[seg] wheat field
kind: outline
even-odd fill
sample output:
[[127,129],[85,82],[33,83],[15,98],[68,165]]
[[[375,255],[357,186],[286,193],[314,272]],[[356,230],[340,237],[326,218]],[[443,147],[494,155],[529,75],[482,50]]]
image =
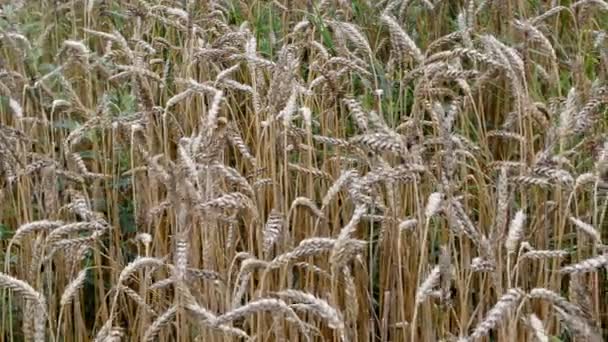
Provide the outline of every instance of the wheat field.
[[608,200],[608,0],[202,0],[11,0],[0,5],[0,342],[11,341],[257,341],[508,341],[602,341],[608,339],[608,253],[606,219]]

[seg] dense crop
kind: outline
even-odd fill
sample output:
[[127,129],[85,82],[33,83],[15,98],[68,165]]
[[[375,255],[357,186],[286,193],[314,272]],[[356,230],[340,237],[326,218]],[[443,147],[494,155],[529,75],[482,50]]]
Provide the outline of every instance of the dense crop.
[[608,181],[608,146],[606,110],[608,99],[608,2],[601,0],[557,1],[473,0],[182,0],[35,0],[3,2],[0,20],[0,341],[602,341],[608,334],[608,246],[604,245]]

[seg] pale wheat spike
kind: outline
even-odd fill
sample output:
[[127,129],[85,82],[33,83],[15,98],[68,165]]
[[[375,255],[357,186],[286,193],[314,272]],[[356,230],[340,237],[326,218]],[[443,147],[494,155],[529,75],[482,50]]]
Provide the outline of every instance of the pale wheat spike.
[[135,291],[129,287],[125,286],[121,286],[123,287],[118,288],[118,290],[125,294],[134,301],[140,306],[149,314],[153,315],[157,315],[156,311],[147,303],[146,302],[144,298],[142,297]]
[[243,261],[236,279],[236,286],[234,290],[234,294],[232,300],[232,308],[236,308],[240,306],[241,300],[246,292],[249,281],[252,273],[255,268],[264,268],[269,265],[266,261],[260,260],[254,258],[250,258]]
[[328,302],[313,295],[302,291],[289,289],[278,292],[277,295],[282,298],[287,299],[298,304],[291,305],[314,313],[325,320],[330,328],[340,330],[344,329],[344,323],[342,315],[338,310],[331,306]]
[[178,103],[186,99],[195,92],[191,89],[189,88],[175,95],[168,99],[165,105],[165,111],[172,107]]
[[551,186],[552,183],[550,182],[548,178],[542,177],[536,177],[523,175],[521,176],[516,176],[512,178],[512,180],[515,184],[520,183],[524,185],[534,185],[542,187],[547,187]]
[[525,137],[519,134],[502,130],[492,130],[487,133],[488,138],[489,137],[497,137],[505,139],[511,139],[523,144],[525,143]]
[[256,161],[254,156],[251,153],[249,147],[245,143],[242,138],[235,124],[230,124],[227,132],[226,137],[228,141],[233,147],[237,149],[242,156],[246,159],[254,166],[256,165]]
[[450,287],[452,280],[453,267],[451,259],[450,251],[449,247],[445,245],[440,247],[440,254],[438,260],[438,265],[440,273],[439,277],[440,279],[440,285],[441,299],[443,302],[450,301],[451,294],[450,293]]
[[249,94],[253,94],[254,91],[252,87],[248,85],[240,83],[231,79],[222,79],[218,85],[227,88],[240,91],[245,92]]
[[310,263],[306,262],[298,262],[293,264],[294,267],[302,268],[317,275],[318,276],[325,279],[331,279],[331,274],[327,271],[320,267]]
[[371,55],[372,51],[367,39],[361,31],[354,24],[347,22],[333,21],[334,26],[343,32],[344,36],[354,44],[356,48],[362,50]]
[[366,63],[353,55],[351,55],[349,59],[342,57],[332,57],[327,61],[326,65],[330,65],[334,64],[341,65],[350,70],[355,71],[364,76],[371,76],[370,72],[365,68]]
[[64,46],[61,48],[69,48],[76,51],[82,55],[83,56],[87,56],[90,52],[89,50],[83,42],[74,40],[64,40],[62,44]]
[[527,294],[528,298],[536,299],[540,299],[551,302],[554,306],[559,307],[565,310],[569,313],[573,315],[580,316],[584,316],[584,312],[579,306],[569,301],[557,293],[551,290],[543,288],[534,288]]
[[135,236],[135,240],[141,242],[144,246],[148,246],[152,241],[153,239],[151,235],[147,233],[139,233]]
[[61,239],[62,235],[68,235],[74,233],[85,231],[100,231],[106,228],[99,222],[92,221],[94,222],[79,222],[66,224],[59,227],[51,231],[48,235],[46,239],[46,244],[52,244],[60,239]]
[[330,257],[330,263],[333,269],[337,270],[343,267],[351,260],[362,251],[363,251],[368,243],[367,241],[355,239],[347,238],[338,241],[332,250]]
[[215,322],[218,325],[222,325],[230,323],[241,318],[245,317],[264,311],[273,311],[282,313],[290,320],[297,324],[301,332],[305,333],[307,336],[307,328],[297,315],[284,301],[271,298],[262,298],[250,302],[245,305],[230,311],[220,316],[218,316]]
[[221,332],[249,340],[250,336],[244,331],[238,328],[225,324],[216,324],[217,317],[212,313],[208,310],[204,308],[196,303],[188,303],[186,307],[191,314],[199,318],[199,322],[203,328],[209,328],[221,331]]
[[41,294],[37,292],[34,288],[27,283],[23,281],[6,274],[0,272],[0,288],[4,288],[12,290],[14,293],[18,294],[24,298],[38,303],[45,298]]
[[608,254],[602,255],[587,259],[580,262],[579,263],[564,267],[559,271],[562,273],[584,273],[595,272],[600,268],[608,265]]
[[356,231],[357,225],[360,221],[363,215],[367,212],[368,208],[364,204],[356,207],[347,225],[344,226],[340,231],[338,238],[338,240],[350,238],[352,234]]
[[496,244],[498,240],[502,238],[505,229],[508,209],[509,195],[508,179],[507,168],[503,166],[500,168],[500,172],[497,183],[497,202],[495,215],[494,224],[492,228],[490,236],[491,242]]
[[332,185],[327,191],[322,200],[321,205],[321,210],[325,208],[332,201],[342,188],[353,176],[357,176],[358,174],[356,170],[348,170],[343,172],[340,176]]
[[215,85],[217,85],[217,83],[221,81],[231,74],[236,71],[240,68],[240,63],[238,63],[234,65],[223,70],[218,73],[215,79]]
[[560,112],[559,119],[558,131],[561,136],[565,136],[571,133],[574,127],[575,123],[574,119],[577,103],[579,96],[576,88],[572,86],[568,93],[565,108]]
[[409,231],[415,228],[418,223],[418,220],[416,219],[408,219],[401,221],[398,226],[399,230],[402,231]]
[[583,232],[589,236],[595,243],[601,243],[601,236],[599,232],[593,226],[574,217],[569,217],[570,222],[571,222],[578,228]]
[[569,283],[568,288],[568,297],[571,302],[582,310],[585,315],[584,317],[589,318],[592,316],[590,314],[593,310],[593,301],[592,297],[591,284],[587,281],[587,277],[583,274],[571,274]]
[[433,192],[428,198],[427,204],[425,210],[425,217],[427,221],[435,215],[439,210],[443,201],[442,199],[443,195],[442,193],[438,192]]
[[18,119],[21,119],[23,116],[23,109],[20,103],[14,99],[13,98],[9,98],[9,107],[10,107],[12,111],[14,116]]
[[573,9],[577,7],[589,7],[593,6],[600,10],[604,11],[608,11],[608,3],[602,0],[581,0],[574,3],[569,7]]
[[126,280],[136,271],[142,268],[147,267],[154,267],[156,268],[165,265],[164,260],[158,258],[148,257],[138,257],[130,263],[121,271],[119,276],[117,285],[120,286],[124,285],[125,280]]
[[440,268],[437,264],[431,271],[425,279],[420,285],[417,290],[415,302],[418,305],[424,302],[429,296],[435,287],[439,284],[440,276]]
[[308,174],[313,176],[331,181],[332,179],[331,175],[319,169],[315,168],[310,168],[304,167],[294,163],[288,163],[288,168],[294,171],[299,172],[304,174]]
[[533,25],[537,25],[538,24],[542,21],[564,10],[569,10],[568,7],[562,6],[557,6],[550,8],[550,9],[534,18],[530,19],[530,23]]
[[361,106],[355,99],[351,98],[346,98],[341,101],[346,105],[353,116],[358,127],[365,133],[368,129],[368,119],[367,115],[363,110]]
[[365,205],[356,207],[350,221],[341,229],[334,247],[330,256],[330,262],[332,266],[338,268],[344,265],[352,255],[360,249],[362,243],[352,239],[351,236],[355,233],[357,226],[361,219],[368,209]]
[[112,327],[108,333],[104,340],[104,342],[120,342],[123,340],[124,334],[124,329],[120,327]]
[[381,19],[389,28],[389,32],[391,37],[391,41],[394,46],[395,50],[399,53],[403,53],[412,56],[417,63],[423,63],[424,57],[422,53],[415,43],[391,16],[387,14],[382,14]]
[[496,268],[496,264],[492,261],[479,257],[475,257],[471,262],[471,271],[476,272],[492,272]]
[[93,232],[90,236],[79,238],[68,239],[64,239],[54,242],[49,245],[50,250],[45,257],[45,262],[49,261],[53,257],[54,253],[61,251],[68,252],[72,249],[79,248],[90,245],[94,243],[104,234],[105,230],[98,230]]
[[181,233],[177,235],[175,244],[174,259],[175,267],[173,270],[173,275],[177,281],[181,281],[185,278],[188,264],[188,260],[189,242],[185,233]]
[[346,299],[349,304],[346,308],[345,311],[347,317],[350,322],[355,322],[359,315],[359,297],[357,293],[357,287],[355,281],[355,279],[349,266],[344,266],[341,271],[344,281],[344,292]]
[[22,329],[25,340],[29,341],[34,339],[34,325],[36,306],[30,301],[25,301],[23,311],[23,318]]
[[269,265],[270,268],[274,268],[279,267],[284,264],[290,261],[297,258],[306,257],[318,254],[332,250],[336,244],[336,239],[316,237],[318,238],[310,238],[300,241],[299,245],[291,251],[280,255],[274,258],[272,262]]
[[97,342],[101,342],[105,341],[109,334],[112,327],[112,319],[107,319],[98,331],[95,337],[94,341]]
[[446,213],[448,217],[448,221],[450,228],[459,234],[462,233],[472,240],[478,246],[484,238],[480,232],[478,231],[473,222],[467,213],[464,207],[460,201],[454,198],[450,201],[446,203]]
[[9,245],[19,241],[22,236],[29,233],[39,231],[49,231],[61,226],[65,223],[61,221],[40,220],[42,221],[36,221],[30,222],[20,226],[15,232],[9,244]]
[[597,328],[593,326],[586,320],[583,317],[570,314],[558,306],[554,307],[555,310],[566,324],[576,340],[591,342],[600,342],[604,341],[601,335],[597,330]]
[[519,210],[515,215],[511,222],[505,244],[508,253],[515,253],[517,246],[523,235],[524,227],[526,216],[523,210]]
[[313,39],[310,43],[312,48],[314,48],[318,53],[317,58],[325,61],[329,59],[330,55],[328,51],[323,44]]
[[169,278],[163,279],[156,282],[150,285],[149,289],[155,290],[160,289],[162,289],[172,285],[175,281],[175,279],[171,277]]
[[[303,206],[307,208],[315,215],[319,218],[321,219],[325,219],[325,217],[323,213],[312,200],[306,197],[297,197],[292,203],[290,207],[289,212],[290,214],[296,207],[301,206]],[[290,215],[287,216],[290,217]]]
[[209,325],[214,325],[216,320],[217,320],[217,316],[213,313],[207,309],[201,306],[188,296],[188,299],[186,303],[185,307],[190,311],[196,316],[208,322]]
[[300,113],[303,119],[307,131],[310,132],[312,131],[313,120],[311,108],[304,106],[299,109],[299,113]]
[[309,21],[305,19],[302,20],[293,26],[292,31],[292,33],[295,33],[304,31],[310,27],[311,25],[310,21]]
[[34,342],[45,342],[45,329],[47,315],[46,298],[27,283],[21,280],[0,272],[0,289],[8,289],[19,295],[25,299],[31,301],[35,304],[36,310],[34,313]]
[[556,54],[552,44],[549,40],[539,29],[532,25],[530,21],[524,20],[519,20],[515,19],[513,22],[513,26],[518,29],[526,33],[528,39],[539,42],[545,51],[549,53],[551,59],[555,64],[557,61]]
[[224,99],[224,93],[220,90],[215,90],[215,91],[209,111],[207,114],[207,121],[208,133],[210,137],[217,127],[218,119],[218,114],[220,110],[222,100]]
[[282,214],[276,209],[272,209],[269,215],[263,231],[263,247],[264,253],[268,254],[270,250],[274,244],[279,238],[284,224],[284,218]]
[[157,337],[163,327],[167,325],[173,318],[176,314],[177,310],[177,306],[172,306],[154,320],[152,324],[148,327],[144,334],[143,339],[145,341],[152,342],[157,340]]
[[535,336],[538,341],[539,342],[549,342],[549,338],[545,330],[545,328],[542,321],[534,314],[530,314],[527,320],[528,324],[530,325],[531,329]]
[[537,260],[544,259],[559,258],[563,258],[571,254],[567,251],[563,250],[532,250],[525,253],[520,257],[523,259],[539,259]]
[[524,295],[523,291],[518,288],[512,288],[507,291],[487,314],[483,321],[479,323],[470,336],[473,340],[486,336],[491,330],[495,328],[501,323],[505,321],[508,315],[521,301]]
[[382,152],[389,151],[395,153],[400,153],[402,150],[402,146],[401,142],[397,140],[394,136],[388,134],[382,133],[373,133],[352,137],[350,140],[351,143],[365,146],[376,152]]
[[70,304],[77,293],[82,287],[84,283],[88,269],[83,269],[65,288],[60,300],[60,305],[63,306]]
[[213,209],[218,210],[238,210],[252,207],[251,199],[245,195],[241,193],[237,192],[232,192],[220,196],[220,197],[213,199],[199,205],[201,208],[207,210]]

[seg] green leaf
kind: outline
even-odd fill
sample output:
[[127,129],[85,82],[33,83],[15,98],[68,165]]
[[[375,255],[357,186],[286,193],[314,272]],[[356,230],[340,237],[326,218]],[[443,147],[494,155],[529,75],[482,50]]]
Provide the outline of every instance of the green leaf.
[[5,224],[1,224],[0,222],[0,240],[4,240],[9,238],[12,234],[12,232]]
[[131,200],[125,204],[121,204],[119,207],[119,219],[122,233],[132,233],[136,232],[137,228],[136,228],[134,212],[133,202]]

